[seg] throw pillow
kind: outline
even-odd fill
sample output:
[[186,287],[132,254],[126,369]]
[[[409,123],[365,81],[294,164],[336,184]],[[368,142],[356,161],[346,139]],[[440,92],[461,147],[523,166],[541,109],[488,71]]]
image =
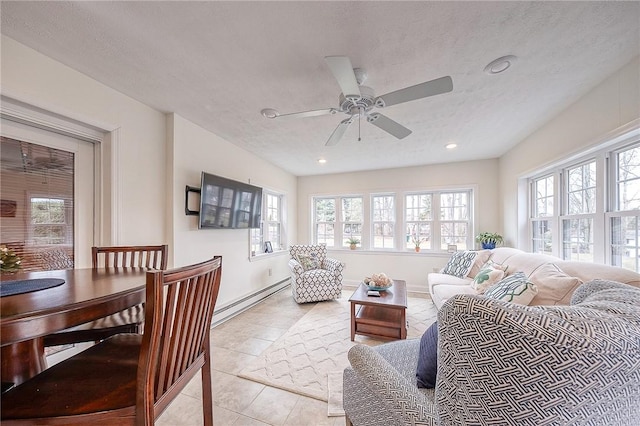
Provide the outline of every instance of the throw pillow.
[[484,294],[487,298],[491,298],[503,301],[527,305],[531,302],[538,292],[537,287],[532,283],[528,281],[524,272],[517,272],[505,278],[486,290]]
[[482,266],[488,261],[489,261],[492,254],[492,250],[477,250],[476,252],[477,254],[472,267],[470,271],[467,276],[472,278],[476,276]]
[[474,264],[478,252],[474,251],[460,251],[453,254],[443,269],[442,273],[456,276],[460,278],[465,278],[469,273]]
[[470,286],[480,294],[484,293],[486,289],[503,279],[505,275],[506,267],[491,261],[487,261],[476,275]]
[[416,376],[418,388],[435,388],[437,373],[437,357],[438,335],[437,320],[427,329],[421,337]]
[[300,263],[303,268],[305,272],[311,270],[320,268],[320,263],[317,258],[316,254],[312,253],[312,254],[296,254],[296,260]]
[[579,278],[570,276],[564,272],[555,263],[545,263],[533,271],[528,279],[538,288],[538,293],[531,303],[534,305],[566,305],[570,303],[571,297],[576,288],[580,286],[582,282]]

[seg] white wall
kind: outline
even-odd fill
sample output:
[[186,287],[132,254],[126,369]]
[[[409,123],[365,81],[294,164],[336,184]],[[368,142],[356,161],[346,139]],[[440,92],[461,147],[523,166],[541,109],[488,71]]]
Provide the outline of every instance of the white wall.
[[[288,251],[259,257],[249,262],[249,231],[238,229],[198,229],[198,216],[187,216],[184,211],[185,203],[185,185],[199,187],[202,171],[258,186],[286,194],[289,208],[287,214],[290,219],[286,233],[295,238],[296,177],[175,114],[169,114],[167,118],[168,136],[168,159],[171,163],[172,174],[167,187],[173,190],[171,211],[173,228],[169,243],[177,249],[173,252],[173,264],[182,265],[198,262],[214,255],[223,255],[223,276],[218,302],[220,307],[289,277],[288,260]],[[269,277],[269,268],[272,273]]]
[[640,58],[635,59],[605,80],[583,97],[501,157],[499,161],[500,179],[499,192],[501,196],[501,220],[504,226],[504,236],[516,246],[525,250],[529,249],[526,234],[526,200],[518,198],[519,179],[534,171],[601,143],[605,137],[624,125],[640,118]]
[[[166,242],[165,227],[166,192],[163,184],[165,173],[165,118],[164,114],[116,91],[3,35],[0,50],[1,68],[0,83],[2,94],[60,115],[93,125],[108,132],[112,131],[120,137],[116,156],[115,181],[119,183],[114,211],[120,225],[113,241],[109,232],[105,232],[102,239],[97,238],[96,244],[158,244]],[[105,192],[107,196],[110,192],[110,170],[106,169]],[[107,198],[103,204],[108,211],[112,205]],[[93,235],[80,235],[79,238],[93,239]],[[108,213],[104,219],[110,221]]]
[[[474,196],[476,229],[472,230],[473,235],[482,231],[501,232],[501,225],[499,221],[499,197],[495,189],[498,185],[498,159],[381,170],[328,175],[298,177],[298,244],[308,244],[311,240],[311,202],[313,196],[326,195],[363,194],[366,198],[370,193],[389,191],[397,192],[401,201],[403,192],[422,190],[455,188],[474,188]],[[450,256],[446,253],[432,254],[423,251],[419,253],[408,251],[401,251],[397,253],[385,253],[363,250],[359,247],[356,251],[345,249],[330,250],[329,255],[347,263],[344,274],[346,283],[356,283],[375,272],[383,272],[392,277],[406,280],[409,291],[427,291],[426,276],[436,268],[441,268]]]
[[[103,153],[103,186],[108,195],[112,188],[116,195],[113,208],[108,196],[103,201],[106,229],[112,221],[119,231],[112,241],[109,228],[96,244],[112,244],[127,245],[168,243],[170,251],[170,267],[201,261],[218,254],[223,256],[223,278],[217,306],[221,307],[265,287],[288,278],[288,252],[261,257],[253,262],[249,261],[248,230],[198,230],[196,217],[184,215],[184,185],[199,186],[201,170],[243,181],[250,179],[252,184],[287,194],[289,226],[286,232],[291,238],[296,238],[296,178],[274,166],[178,116],[166,115],[124,95],[7,37],[2,35],[0,83],[3,95],[106,131]],[[92,235],[80,235],[79,238],[93,239]],[[107,159],[114,154],[113,166]]]

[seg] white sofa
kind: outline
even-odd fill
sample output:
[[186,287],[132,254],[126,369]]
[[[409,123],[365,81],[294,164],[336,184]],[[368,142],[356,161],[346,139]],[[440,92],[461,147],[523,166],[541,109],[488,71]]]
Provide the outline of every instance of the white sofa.
[[428,278],[429,291],[434,304],[439,308],[449,299],[458,294],[466,294],[475,295],[479,293],[471,287],[474,276],[488,259],[508,267],[506,272],[507,276],[519,271],[524,272],[531,282],[535,284],[539,292],[529,305],[568,305],[574,292],[582,283],[596,279],[602,279],[614,281],[640,287],[640,274],[622,268],[585,262],[567,261],[548,255],[524,252],[518,249],[507,247],[500,247],[490,250],[481,250],[475,260],[474,265],[467,277],[461,278],[441,273],[429,273]]

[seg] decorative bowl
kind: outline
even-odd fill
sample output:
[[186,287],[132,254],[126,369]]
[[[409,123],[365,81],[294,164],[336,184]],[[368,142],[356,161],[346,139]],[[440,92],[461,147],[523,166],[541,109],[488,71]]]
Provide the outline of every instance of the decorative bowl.
[[378,291],[384,291],[389,290],[392,286],[392,284],[385,286],[370,285],[365,283],[369,290]]

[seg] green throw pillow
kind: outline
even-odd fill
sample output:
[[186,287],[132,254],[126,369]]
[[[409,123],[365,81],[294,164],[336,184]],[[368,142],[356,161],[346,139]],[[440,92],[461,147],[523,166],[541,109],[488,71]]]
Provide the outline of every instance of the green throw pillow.
[[503,301],[527,305],[531,302],[538,292],[537,288],[533,283],[529,282],[524,272],[517,272],[499,281],[493,286],[486,290],[484,294],[487,298],[491,298]]

